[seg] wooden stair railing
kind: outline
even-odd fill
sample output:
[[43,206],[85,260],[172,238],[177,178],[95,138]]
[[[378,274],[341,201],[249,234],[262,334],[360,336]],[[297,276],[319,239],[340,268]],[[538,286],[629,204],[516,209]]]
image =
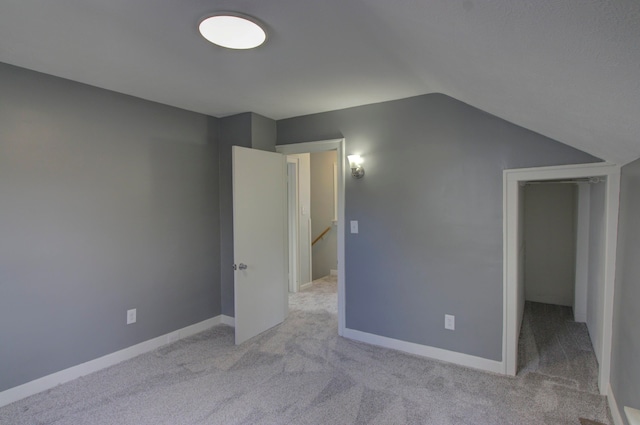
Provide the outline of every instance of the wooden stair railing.
[[316,237],[312,243],[312,247],[314,245],[321,239],[331,230],[331,226],[328,226],[317,238]]

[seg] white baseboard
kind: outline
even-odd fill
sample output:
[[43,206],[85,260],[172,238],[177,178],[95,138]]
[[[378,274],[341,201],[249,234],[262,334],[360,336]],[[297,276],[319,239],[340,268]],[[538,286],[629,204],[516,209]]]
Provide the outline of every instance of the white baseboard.
[[434,347],[403,341],[346,328],[343,337],[373,345],[392,349],[459,365],[496,373],[504,374],[504,366],[502,362],[487,359]]
[[612,389],[609,383],[607,390],[607,398],[613,421],[614,421],[614,425],[625,425],[620,411]]
[[624,406],[624,411],[629,425],[640,425],[640,410],[632,408],[628,406]]
[[221,323],[232,327],[235,327],[235,318],[230,316],[224,315],[222,315],[218,317],[222,318],[221,319]]
[[301,290],[307,288],[311,286],[313,282],[311,281],[312,282],[308,282],[304,284],[300,285],[299,290]]
[[330,272],[330,276],[337,276],[338,274],[338,270],[334,269],[331,269]]
[[92,373],[153,350],[165,345],[190,336],[208,329],[214,326],[234,319],[227,316],[220,315],[206,320],[169,333],[137,344],[84,363],[68,368],[4,391],[0,392],[0,407],[4,406],[27,397],[52,388],[56,386],[88,374]]

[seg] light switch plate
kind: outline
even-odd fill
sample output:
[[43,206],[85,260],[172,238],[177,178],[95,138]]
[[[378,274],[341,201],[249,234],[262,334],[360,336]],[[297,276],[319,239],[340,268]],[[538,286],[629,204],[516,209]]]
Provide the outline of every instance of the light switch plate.
[[127,324],[131,324],[136,322],[137,320],[137,313],[136,309],[129,309],[131,310],[127,310]]
[[352,234],[357,234],[358,232],[358,221],[356,220],[351,220],[350,223],[350,229]]
[[445,329],[451,330],[455,330],[455,317],[456,316],[452,315],[445,314]]

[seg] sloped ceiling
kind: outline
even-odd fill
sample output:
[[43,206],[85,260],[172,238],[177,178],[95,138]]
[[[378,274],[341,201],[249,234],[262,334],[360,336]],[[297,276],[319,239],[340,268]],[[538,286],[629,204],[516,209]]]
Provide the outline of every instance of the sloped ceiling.
[[[444,93],[478,108],[609,161],[622,164],[640,157],[640,2],[636,0],[564,0],[560,1],[514,0],[166,0],[3,0],[0,4],[0,61],[217,117],[248,111],[278,119],[435,92]],[[199,21],[209,13],[232,10],[255,16],[266,24],[270,36],[266,45],[252,51],[227,51],[205,42],[196,31]]]

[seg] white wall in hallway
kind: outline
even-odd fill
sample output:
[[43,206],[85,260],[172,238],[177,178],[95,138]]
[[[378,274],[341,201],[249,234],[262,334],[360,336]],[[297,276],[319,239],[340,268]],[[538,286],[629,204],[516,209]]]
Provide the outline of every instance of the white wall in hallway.
[[299,176],[298,186],[299,206],[299,246],[300,250],[299,255],[299,272],[300,280],[299,284],[302,285],[311,281],[311,219],[311,197],[310,154],[307,153],[303,154],[293,154],[288,156],[298,158],[299,162],[298,174]]
[[602,183],[590,185],[591,189],[590,198],[590,215],[588,283],[587,296],[587,325],[598,361],[602,362],[601,358],[603,338],[603,331],[604,267],[605,250],[604,246],[605,212],[606,184]]
[[589,243],[590,225],[590,220],[589,216],[591,207],[590,198],[590,184],[586,182],[578,183],[576,227],[576,248],[575,295],[573,309],[575,322],[587,322],[588,286],[589,253],[590,247]]
[[544,183],[525,186],[524,213],[525,253],[525,295],[527,301],[568,306],[573,306],[575,281],[575,239],[576,196],[577,190],[575,184],[556,184]]
[[334,222],[335,216],[334,171],[337,155],[336,151],[327,151],[311,153],[311,197],[312,241],[320,235],[329,227],[329,231],[312,248],[312,278],[317,279],[329,275],[332,269],[337,269],[337,227]]

